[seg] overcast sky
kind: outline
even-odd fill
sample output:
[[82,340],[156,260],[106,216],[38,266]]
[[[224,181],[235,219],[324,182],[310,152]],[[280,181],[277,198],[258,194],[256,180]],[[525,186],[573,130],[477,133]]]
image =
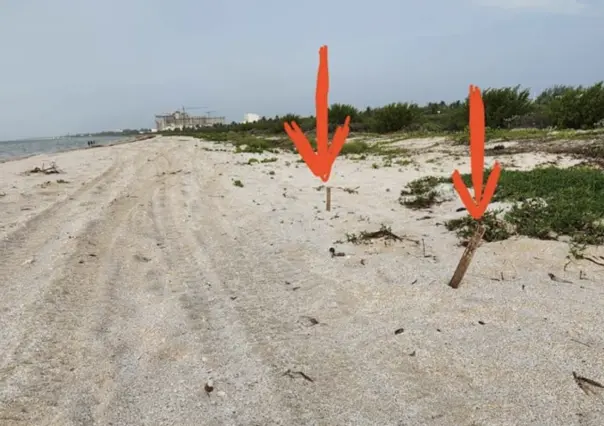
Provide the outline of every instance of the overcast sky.
[[449,101],[465,97],[470,83],[483,88],[521,84],[535,92],[555,84],[589,85],[604,78],[604,2],[596,0],[311,0],[292,2],[261,0],[4,0],[0,2],[0,140],[80,132],[154,126],[154,114],[186,107],[205,107],[238,122],[246,111],[269,116],[291,112],[306,114],[313,112],[319,46],[329,45],[330,82],[330,102],[351,103],[361,108],[399,101]]

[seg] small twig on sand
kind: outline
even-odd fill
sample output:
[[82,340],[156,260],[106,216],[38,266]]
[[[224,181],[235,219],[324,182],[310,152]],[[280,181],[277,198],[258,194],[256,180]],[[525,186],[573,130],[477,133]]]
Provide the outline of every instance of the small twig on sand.
[[562,283],[572,284],[572,282],[568,280],[563,279],[558,277],[552,273],[548,273],[549,278],[553,281],[557,282]]
[[401,241],[406,240],[414,243],[419,246],[421,243],[420,241],[404,236],[402,237],[395,234],[391,231],[390,227],[382,224],[380,230],[371,232],[362,231],[358,234],[347,234],[348,242],[355,244],[368,244],[372,240],[382,238],[386,244],[387,243],[393,241]]
[[596,381],[577,375],[573,370],[572,374],[574,379],[577,384],[585,394],[595,393],[595,388],[604,389],[604,385]]
[[298,375],[302,377],[306,380],[310,382],[314,382],[315,381],[303,372],[301,371],[293,371],[289,369],[283,374],[284,376],[286,375],[291,378],[295,378],[295,375]]
[[43,163],[41,168],[39,167],[35,167],[28,172],[29,173],[35,173],[54,174],[58,174],[62,172],[58,169],[58,168],[55,162],[52,162],[50,166],[46,167],[44,167],[44,163]]
[[573,338],[571,338],[571,341],[581,344],[588,347],[592,347],[588,344]]
[[604,263],[598,261],[593,258],[587,256],[583,256],[583,259],[587,260],[595,264],[600,266],[604,266]]
[[504,277],[503,272],[500,272],[500,277],[496,278],[491,278],[492,281],[505,281]]
[[393,240],[400,241],[403,239],[397,235],[393,233],[386,227],[382,227],[380,230],[373,232],[365,232],[361,234],[361,238],[365,240],[375,239],[379,238],[383,238]]

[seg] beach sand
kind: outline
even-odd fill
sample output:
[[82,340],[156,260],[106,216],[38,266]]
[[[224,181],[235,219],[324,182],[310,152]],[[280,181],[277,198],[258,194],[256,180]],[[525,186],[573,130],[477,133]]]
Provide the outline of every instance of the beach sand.
[[[464,214],[457,196],[427,211],[408,210],[398,202],[400,192],[408,181],[427,175],[450,175],[454,169],[469,172],[469,158],[461,147],[449,147],[449,155],[439,151],[440,140],[404,141],[413,150],[411,164],[372,168],[383,160],[337,158],[329,185],[333,187],[331,212],[325,211],[325,190],[295,154],[235,154],[226,146],[180,137],[159,137],[153,140],[35,157],[0,164],[0,425],[604,425],[604,388],[586,394],[573,378],[573,373],[604,384],[604,268],[584,260],[568,263],[569,243],[516,238],[480,246],[459,290],[447,286],[463,250],[456,236],[441,225],[444,220]],[[347,234],[379,230],[383,224],[404,239],[386,245],[382,240],[357,245],[347,242]],[[530,153],[514,155],[513,166],[526,169],[551,160],[567,166],[578,160]],[[23,173],[54,162],[63,174]],[[278,161],[246,164],[250,158],[271,159]],[[330,257],[330,246],[346,255]],[[210,393],[205,390],[208,379],[214,383]]]

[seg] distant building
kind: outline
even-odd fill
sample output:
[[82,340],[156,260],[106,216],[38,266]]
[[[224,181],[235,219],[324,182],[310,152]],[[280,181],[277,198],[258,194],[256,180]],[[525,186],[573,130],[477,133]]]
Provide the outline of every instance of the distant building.
[[259,121],[261,117],[257,114],[251,113],[245,113],[244,116],[243,123],[251,123]]
[[195,116],[191,116],[185,112],[177,111],[170,114],[155,115],[155,120],[157,131],[172,130],[185,128],[208,127],[217,124],[225,124],[225,117]]

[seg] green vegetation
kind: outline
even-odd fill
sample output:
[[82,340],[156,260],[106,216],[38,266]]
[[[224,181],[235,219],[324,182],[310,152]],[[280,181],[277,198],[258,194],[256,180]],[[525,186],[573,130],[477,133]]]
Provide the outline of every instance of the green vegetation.
[[484,240],[489,242],[494,241],[499,241],[507,239],[513,235],[513,232],[509,224],[499,218],[501,211],[487,211],[479,221],[477,221],[468,215],[462,218],[450,220],[445,223],[446,228],[451,231],[455,230],[458,236],[466,242],[474,233],[479,222],[483,225],[485,229]]
[[[575,245],[604,243],[604,175],[596,169],[581,167],[562,169],[550,167],[527,171],[503,171],[493,200],[510,203],[506,211],[490,211],[481,220],[487,229],[484,239],[488,241],[503,240],[512,235],[523,235],[543,239],[555,239],[563,235],[568,236]],[[529,141],[604,139],[604,81],[588,87],[553,86],[531,100],[529,89],[519,87],[490,88],[483,91],[487,140],[527,141],[508,148],[502,144],[488,147],[487,151],[509,154],[534,149],[537,145]],[[332,104],[329,111],[329,130],[331,138],[337,126],[342,124],[347,116],[351,117],[351,134],[340,155],[348,155],[354,160],[365,160],[372,154],[383,156],[383,162],[372,161],[372,168],[411,165],[413,160],[399,157],[407,152],[400,142],[408,138],[443,136],[459,144],[468,144],[468,98],[451,102],[431,102],[423,106],[412,103],[395,102],[378,108],[368,107],[362,110],[348,104]],[[286,150],[295,152],[295,147],[284,132],[284,123],[295,121],[305,133],[311,144],[316,149],[315,117],[289,114],[272,118],[264,117],[256,123],[234,123],[206,128],[184,129],[163,134],[191,136],[211,141],[233,143],[237,152],[259,153]],[[441,201],[435,188],[439,183],[450,182],[449,178],[428,177],[410,183],[401,193],[400,203],[410,208],[419,209],[427,208]],[[576,154],[604,167],[604,144],[571,143],[548,147],[548,152]],[[477,222],[468,216],[447,222],[446,226],[465,238],[473,232]],[[471,186],[470,176],[463,176],[467,186]],[[251,158],[248,165],[258,161]]]
[[240,181],[242,180],[234,180],[233,183],[234,186],[238,187],[242,187],[244,186],[242,182]]
[[88,133],[84,134],[80,133],[72,135],[70,136],[79,137],[91,137],[100,136],[98,137],[107,136],[133,136],[143,134],[151,134],[151,129],[145,128],[139,129],[124,129],[120,131],[105,131],[93,133]]
[[[604,127],[604,83],[600,82],[589,87],[555,86],[544,91],[534,99],[529,97],[530,90],[519,86],[502,88],[490,88],[483,91],[488,139],[538,139],[546,137],[565,137],[570,135],[552,133],[546,129],[571,130],[592,130]],[[412,103],[394,103],[378,108],[367,107],[364,111],[348,104],[332,104],[329,111],[330,132],[335,131],[336,127],[344,122],[346,115],[351,117],[351,132],[369,135],[399,133],[400,139],[404,139],[406,134],[416,137],[436,135],[449,135],[461,142],[467,140],[468,112],[468,98],[452,102],[431,102],[423,106]],[[220,142],[231,141],[239,145],[253,146],[250,150],[281,148],[292,149],[292,144],[284,133],[284,123],[294,121],[312,138],[315,126],[315,116],[303,117],[293,113],[271,118],[264,117],[256,123],[236,123],[167,132],[163,134],[178,134],[195,136]],[[370,149],[368,144],[360,142],[351,148],[345,147],[348,153],[364,152]],[[280,135],[282,138],[266,139],[270,135]]]
[[353,140],[344,144],[340,152],[341,155],[356,154],[362,154],[371,151],[372,147],[368,143],[364,141]]
[[438,202],[437,198],[438,194],[434,189],[439,183],[450,182],[450,179],[436,177],[434,176],[428,176],[410,182],[401,192],[399,199],[400,204],[413,209],[422,209],[430,207]]
[[270,163],[277,162],[279,158],[273,157],[270,158],[266,158],[261,160],[259,160],[255,158],[250,158],[247,163],[249,165],[251,165],[259,163]]
[[[604,82],[588,87],[555,86],[546,90],[534,99],[529,98],[530,90],[519,87],[490,88],[483,91],[483,99],[485,106],[487,140],[523,140],[588,139],[604,135]],[[371,144],[366,141],[373,137],[389,133],[392,142],[411,138],[443,136],[460,144],[468,144],[468,99],[451,102],[431,102],[423,106],[412,103],[394,103],[378,108],[367,107],[364,111],[348,104],[332,104],[329,111],[329,130],[332,135],[338,125],[342,124],[347,116],[351,117],[351,131],[357,138],[349,139],[342,149],[341,155],[375,154],[379,155],[402,154],[401,148],[388,149],[387,143]],[[295,121],[305,133],[315,148],[315,116],[302,117],[293,113],[271,118],[264,117],[255,123],[236,123],[161,132],[165,135],[192,136],[215,142],[230,142],[236,146],[236,152],[260,153],[280,150],[295,151],[294,145],[285,134],[284,123]],[[361,133],[365,140],[358,138]]]
[[[562,235],[569,236],[575,244],[604,244],[604,175],[599,169],[578,166],[565,169],[550,167],[539,168],[529,171],[502,171],[493,200],[511,203],[509,211],[487,212],[480,221],[486,228],[484,239],[488,241],[504,240],[515,234],[542,239],[556,239]],[[426,208],[437,198],[433,187],[442,182],[451,182],[448,178],[427,177],[410,183],[401,195],[415,194],[419,200],[416,204]],[[469,216],[446,222],[447,229],[456,231],[460,237],[467,238],[472,234],[478,223]],[[462,175],[463,179],[468,188],[472,186],[471,175]],[[485,171],[485,183],[490,171]],[[418,207],[411,202],[410,207]]]

